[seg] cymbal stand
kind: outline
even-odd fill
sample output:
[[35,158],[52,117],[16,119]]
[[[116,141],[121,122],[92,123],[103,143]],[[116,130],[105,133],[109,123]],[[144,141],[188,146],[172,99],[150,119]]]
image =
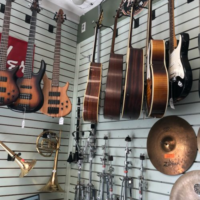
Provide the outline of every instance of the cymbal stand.
[[139,184],[139,200],[143,200],[143,191],[146,190],[147,190],[147,182],[144,180],[143,171],[144,173],[143,162],[145,160],[145,156],[146,155],[142,154],[140,155],[141,165],[140,172],[141,170],[139,178],[140,179]]
[[87,140],[84,150],[85,154],[88,150],[89,147],[89,162],[90,167],[89,172],[90,170],[89,177],[89,182],[86,187],[87,187],[86,190],[86,200],[95,200],[96,196],[96,192],[93,184],[92,183],[92,166],[93,162],[92,164],[94,157],[95,159],[96,153],[96,128],[94,124],[91,125],[92,131],[90,134],[90,135]]
[[105,182],[107,185],[107,195],[109,198],[109,193],[108,178],[107,174],[105,172],[106,166],[106,162],[108,159],[107,160],[108,154],[106,152],[107,146],[106,141],[109,139],[107,138],[109,137],[105,136],[104,135],[105,145],[102,146],[103,152],[103,158],[100,158],[102,162],[102,173],[100,173],[96,174],[100,177],[100,182],[99,189],[98,198],[96,199],[100,200],[104,200],[104,192]]
[[128,154],[130,154],[132,150],[128,147],[128,145],[131,141],[131,138],[129,136],[125,138],[126,143],[125,156],[125,161],[124,165],[125,163],[124,170],[125,176],[122,176],[124,177],[119,179],[122,180],[121,193],[121,198],[119,199],[127,200],[127,191],[129,188],[130,192],[130,198],[132,198],[132,194],[133,182],[133,177],[128,177],[128,170],[133,168],[128,166],[133,164],[132,163],[131,161],[128,161]]
[[114,156],[109,156],[110,166],[109,167],[109,171],[108,169],[109,173],[108,175],[109,185],[109,195],[108,199],[110,200],[114,200],[115,198],[113,194],[113,189],[114,181],[113,183],[114,175],[112,174],[114,171],[114,169],[112,165],[113,157]]

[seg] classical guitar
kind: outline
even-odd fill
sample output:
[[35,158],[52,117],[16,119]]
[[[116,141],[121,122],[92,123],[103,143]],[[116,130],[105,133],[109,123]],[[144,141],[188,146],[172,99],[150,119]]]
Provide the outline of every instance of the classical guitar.
[[142,108],[143,103],[144,85],[144,70],[143,51],[144,50],[140,49],[133,48],[131,43],[132,39],[133,19],[134,15],[134,11],[138,5],[134,2],[133,4],[132,2],[130,21],[129,36],[127,52],[127,56],[126,65],[127,63],[126,75],[124,91],[123,105],[122,110],[122,117],[125,118],[134,119],[138,119],[140,115]]
[[69,85],[68,81],[64,87],[59,87],[59,81],[60,61],[60,56],[61,36],[61,32],[62,24],[65,20],[65,15],[63,14],[63,10],[60,9],[58,13],[56,13],[55,18],[57,22],[57,26],[56,39],[55,48],[54,59],[53,70],[52,81],[47,77],[46,72],[43,78],[44,85],[43,90],[44,99],[44,103],[40,111],[45,114],[52,117],[62,117],[70,113],[72,108],[72,106],[70,100],[67,95],[67,92]]
[[18,78],[17,80],[17,84],[20,91],[20,93],[19,97],[13,104],[9,105],[10,108],[15,111],[29,113],[38,111],[42,106],[44,101],[42,90],[40,84],[44,74],[45,73],[46,65],[44,61],[41,61],[41,66],[39,72],[35,75],[32,71],[33,62],[34,46],[35,38],[36,26],[37,14],[40,10],[39,4],[39,0],[33,0],[33,2],[31,5],[32,15],[30,25],[31,23],[30,30],[28,44],[26,57],[25,64],[24,74],[22,78]]
[[168,69],[170,81],[170,100],[173,102],[177,102],[185,98],[189,93],[191,89],[193,80],[191,67],[189,62],[188,59],[188,53],[189,41],[190,39],[189,34],[185,33],[181,33],[179,36],[179,41],[177,41],[175,34],[174,13],[174,0],[169,0],[170,22],[170,32],[169,53],[169,64]]
[[98,120],[98,116],[99,100],[100,94],[101,82],[102,64],[100,63],[96,63],[95,61],[95,57],[97,40],[98,30],[100,29],[103,18],[103,12],[102,10],[98,21],[96,24],[95,31],[95,35],[93,51],[92,61],[90,64],[88,79],[84,97],[83,106],[83,119],[84,121],[88,121],[94,123],[96,123]]
[[14,0],[6,0],[5,13],[4,17],[3,28],[0,46],[0,105],[8,105],[15,101],[18,98],[19,94],[19,90],[16,83],[15,76],[16,73],[19,67],[16,67],[11,70],[9,70],[6,68],[7,60],[7,51],[8,45],[9,31],[10,23],[11,9],[11,5]]
[[119,119],[120,115],[121,96],[122,92],[122,86],[123,66],[123,55],[117,54],[114,53],[115,40],[117,32],[117,23],[118,19],[120,16],[121,7],[124,1],[125,0],[122,0],[122,2],[119,9],[118,8],[117,14],[115,17],[114,28],[112,41],[110,57],[108,71],[106,87],[105,91],[104,108],[104,117],[107,118],[115,119]]
[[147,27],[147,42],[146,46],[147,64],[147,89],[146,98],[148,116],[150,116],[160,118],[165,114],[167,108],[168,102],[169,85],[168,74],[165,62],[165,42],[162,40],[153,40],[152,37],[151,33],[152,25],[152,0],[149,0],[148,20]]

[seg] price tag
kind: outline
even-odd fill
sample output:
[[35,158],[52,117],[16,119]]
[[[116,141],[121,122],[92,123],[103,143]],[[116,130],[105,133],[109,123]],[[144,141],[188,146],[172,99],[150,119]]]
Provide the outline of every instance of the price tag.
[[22,130],[25,126],[25,119],[23,119],[22,122]]
[[59,120],[59,125],[63,125],[64,123],[64,118],[62,116]]

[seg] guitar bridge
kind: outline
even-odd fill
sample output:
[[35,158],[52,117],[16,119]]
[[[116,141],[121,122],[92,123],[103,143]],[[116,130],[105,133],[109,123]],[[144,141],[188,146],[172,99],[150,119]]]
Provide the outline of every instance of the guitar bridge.
[[48,107],[48,113],[51,114],[59,114],[59,108],[57,107]]
[[4,97],[0,97],[0,103],[4,103]]
[[6,93],[4,92],[6,92],[6,88],[4,87],[0,87],[0,92]]

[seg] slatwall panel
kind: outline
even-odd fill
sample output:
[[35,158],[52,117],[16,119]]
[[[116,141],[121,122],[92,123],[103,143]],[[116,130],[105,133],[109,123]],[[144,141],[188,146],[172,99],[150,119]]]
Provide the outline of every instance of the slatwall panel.
[[[5,200],[16,200],[20,198],[38,193],[38,190],[47,183],[51,175],[53,167],[54,155],[49,158],[44,158],[37,153],[35,144],[37,136],[45,129],[50,129],[56,131],[62,130],[62,136],[57,173],[58,173],[58,180],[62,188],[65,189],[66,175],[66,162],[68,154],[69,136],[71,120],[71,113],[63,119],[65,120],[63,127],[58,125],[58,119],[46,116],[39,112],[25,115],[26,120],[25,129],[20,128],[24,114],[13,112],[6,107],[0,107],[0,140],[4,142],[9,148],[17,152],[21,152],[24,159],[36,159],[37,163],[33,170],[24,178],[18,178],[20,170],[16,162],[7,162],[7,154],[0,146],[0,199]],[[53,20],[54,14],[46,9],[44,8],[38,15],[37,26],[36,31],[34,71],[37,72],[40,66],[40,62],[43,58],[47,64],[46,73],[50,79],[52,76],[56,28],[55,28],[53,33],[48,32],[49,24],[56,27],[56,22]],[[68,81],[70,85],[67,93],[72,102],[73,98],[75,67],[77,32],[78,25],[70,21],[65,21],[62,27],[62,32],[60,81],[60,85],[63,86]],[[27,41],[28,41],[29,30],[30,24],[25,23],[25,15],[31,15],[31,11],[28,7],[28,2],[26,1],[16,0],[12,5],[10,32],[11,36]],[[46,194],[41,194],[41,199],[45,200],[49,199],[53,200],[64,199],[64,194]],[[0,12],[0,33],[2,30],[4,14]],[[0,0],[0,4],[5,4],[5,0]]]
[[[146,144],[149,131],[152,126],[157,120],[152,118],[144,118],[143,113],[138,120],[121,119],[118,121],[104,119],[103,114],[104,99],[110,50],[111,45],[112,33],[109,28],[101,32],[101,47],[100,58],[103,65],[102,80],[99,115],[99,122],[97,126],[98,149],[96,158],[94,159],[93,172],[93,183],[98,190],[99,185],[99,179],[96,173],[102,171],[100,158],[103,154],[101,147],[104,143],[104,134],[109,134],[109,150],[110,154],[114,155],[115,181],[114,193],[120,195],[121,189],[121,182],[119,179],[123,174],[123,169],[126,144],[124,140],[129,134],[132,138],[131,148],[132,146],[131,160],[133,163],[133,169],[129,171],[129,176],[134,176],[134,182],[133,199],[139,199],[138,189],[140,170],[140,161],[139,157],[141,153],[147,154]],[[166,116],[173,115],[178,115],[189,122],[197,133],[199,125],[200,111],[200,103],[198,93],[199,65],[200,62],[198,48],[198,41],[197,37],[199,33],[199,1],[195,0],[188,4],[186,0],[175,0],[175,29],[177,35],[182,32],[186,32],[190,35],[189,58],[193,73],[193,85],[192,90],[186,99],[177,104],[175,110],[168,109]],[[170,192],[174,183],[181,176],[168,176],[161,173],[156,170],[149,159],[144,162],[145,170],[145,177],[148,182],[148,191],[145,192],[144,199],[153,200],[168,200]],[[169,39],[169,25],[168,0],[162,0],[154,3],[153,8],[156,14],[156,18],[153,22],[152,34],[155,39]],[[89,63],[88,59],[83,56],[89,56],[92,52],[94,36],[78,44],[79,60],[79,65],[78,90],[77,95],[83,99],[87,81]],[[119,35],[116,40],[115,52],[124,55],[124,65],[123,69],[125,76],[126,64],[125,65],[128,40],[129,26],[129,18],[125,18],[124,20],[118,23],[119,31]],[[135,17],[139,18],[140,26],[133,30],[132,46],[136,48],[143,48],[145,54],[147,18],[147,10],[145,10]],[[69,194],[68,199],[74,199],[74,188],[77,181],[77,166],[72,164],[70,172]],[[88,184],[89,172],[89,164],[85,164],[82,175],[82,181]],[[193,165],[189,171],[199,169],[200,156],[198,155]],[[82,122],[82,129],[86,130],[90,129],[90,124],[86,122]]]

